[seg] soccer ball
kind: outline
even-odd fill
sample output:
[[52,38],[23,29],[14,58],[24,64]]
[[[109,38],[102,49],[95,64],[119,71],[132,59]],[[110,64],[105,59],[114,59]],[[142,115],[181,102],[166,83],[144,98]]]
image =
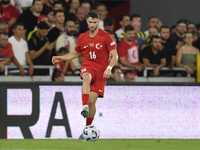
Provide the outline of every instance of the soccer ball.
[[94,141],[98,140],[100,135],[100,130],[99,132],[98,128],[93,125],[89,125],[85,127],[83,131],[83,136],[86,141]]

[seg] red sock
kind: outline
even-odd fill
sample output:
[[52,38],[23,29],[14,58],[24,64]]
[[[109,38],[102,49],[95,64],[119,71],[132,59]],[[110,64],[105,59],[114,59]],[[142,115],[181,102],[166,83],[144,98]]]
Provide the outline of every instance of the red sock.
[[86,118],[86,126],[87,126],[92,124],[94,118]]
[[89,94],[82,94],[82,101],[83,105],[88,105],[89,99]]

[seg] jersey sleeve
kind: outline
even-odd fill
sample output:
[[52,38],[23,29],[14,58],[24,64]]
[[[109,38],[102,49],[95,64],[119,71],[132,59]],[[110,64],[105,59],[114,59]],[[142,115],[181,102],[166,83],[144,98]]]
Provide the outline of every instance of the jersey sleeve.
[[83,52],[81,50],[81,44],[80,43],[81,39],[81,35],[80,35],[77,42],[75,49],[75,51],[79,52]]
[[109,33],[106,33],[105,36],[105,40],[107,49],[110,51],[114,50],[115,48],[116,50],[116,43],[115,42],[112,38]]
[[127,56],[127,52],[123,46],[122,42],[124,41],[122,41],[118,44],[117,49],[119,57],[126,57]]

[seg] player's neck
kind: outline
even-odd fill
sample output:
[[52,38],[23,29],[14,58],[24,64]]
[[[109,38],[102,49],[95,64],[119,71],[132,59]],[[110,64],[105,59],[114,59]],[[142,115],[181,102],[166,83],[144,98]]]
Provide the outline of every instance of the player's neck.
[[3,9],[4,8],[10,5],[11,4],[2,4]]
[[62,32],[64,29],[63,24],[57,23],[57,21],[55,25],[56,27],[56,28],[60,29]]
[[98,33],[99,29],[98,26],[97,28],[94,32],[90,31],[89,32],[89,36],[92,37],[93,37]]
[[132,41],[130,41],[125,38],[124,39],[126,42],[127,43],[130,45],[132,45]]

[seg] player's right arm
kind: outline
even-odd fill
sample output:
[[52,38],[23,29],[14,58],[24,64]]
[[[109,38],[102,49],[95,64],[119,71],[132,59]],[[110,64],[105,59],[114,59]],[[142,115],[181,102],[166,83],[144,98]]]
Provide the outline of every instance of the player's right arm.
[[53,56],[52,58],[52,62],[53,64],[57,62],[70,60],[75,58],[79,57],[79,56],[81,52],[80,52],[75,51],[71,52],[68,54],[61,56]]

